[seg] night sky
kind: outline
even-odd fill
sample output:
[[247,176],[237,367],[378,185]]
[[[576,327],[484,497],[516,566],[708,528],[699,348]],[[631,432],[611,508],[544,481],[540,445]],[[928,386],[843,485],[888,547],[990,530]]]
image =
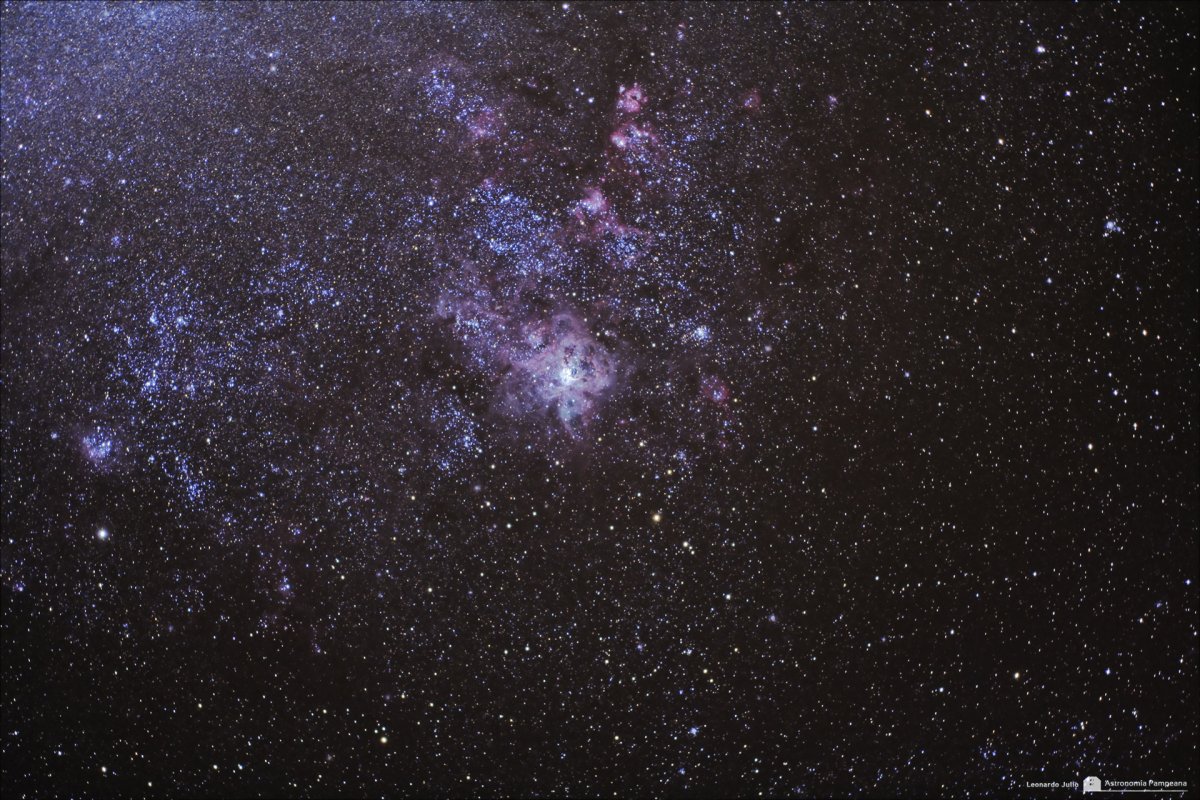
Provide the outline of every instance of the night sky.
[[1191,777],[1197,749],[1198,7],[1183,5],[568,4],[4,4],[2,9],[3,787],[4,796],[991,796],[1067,797],[1079,790],[1029,790],[1028,781]]

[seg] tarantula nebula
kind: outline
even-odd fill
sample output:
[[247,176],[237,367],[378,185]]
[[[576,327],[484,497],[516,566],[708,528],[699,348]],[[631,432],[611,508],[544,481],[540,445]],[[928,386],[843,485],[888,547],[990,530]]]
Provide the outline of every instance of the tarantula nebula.
[[570,313],[562,312],[545,321],[524,326],[521,346],[513,351],[503,401],[507,410],[519,413],[541,410],[554,414],[570,436],[577,437],[593,415],[598,404],[613,386],[616,378],[617,362],[613,353],[591,335],[583,321]]

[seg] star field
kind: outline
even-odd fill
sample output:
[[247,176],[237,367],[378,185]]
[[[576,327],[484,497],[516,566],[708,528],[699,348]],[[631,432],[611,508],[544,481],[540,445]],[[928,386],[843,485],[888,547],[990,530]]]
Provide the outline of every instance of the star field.
[[1189,780],[1197,755],[1197,7],[1185,5],[450,3],[4,3],[2,23],[2,392],[3,794],[200,797],[361,796],[1065,796],[1026,783],[1097,776]]

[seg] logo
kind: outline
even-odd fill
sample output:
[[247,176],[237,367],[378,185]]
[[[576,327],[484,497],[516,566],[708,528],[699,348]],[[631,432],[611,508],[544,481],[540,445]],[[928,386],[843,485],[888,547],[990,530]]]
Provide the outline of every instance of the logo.
[[1082,790],[1085,793],[1102,791],[1101,781],[1099,777],[1092,776],[1084,778]]

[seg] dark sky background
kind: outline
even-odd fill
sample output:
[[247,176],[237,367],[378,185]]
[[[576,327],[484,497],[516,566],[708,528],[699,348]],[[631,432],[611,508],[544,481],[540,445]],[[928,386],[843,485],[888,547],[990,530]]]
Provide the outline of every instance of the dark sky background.
[[176,796],[1030,796],[1028,780],[1189,779],[1197,756],[1197,6],[1179,5],[570,4],[4,4],[2,9],[3,465],[3,795]]

